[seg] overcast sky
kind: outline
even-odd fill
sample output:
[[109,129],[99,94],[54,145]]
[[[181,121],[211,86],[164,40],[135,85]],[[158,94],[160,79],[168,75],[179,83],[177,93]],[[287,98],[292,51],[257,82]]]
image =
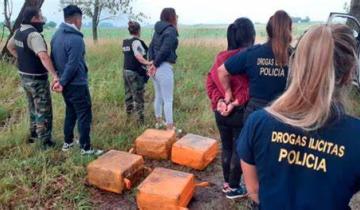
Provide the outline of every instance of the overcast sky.
[[[145,22],[151,24],[157,21],[162,8],[167,7],[174,7],[179,15],[179,22],[182,24],[220,24],[232,22],[238,17],[245,16],[250,18],[255,22],[267,22],[268,18],[278,9],[284,9],[292,16],[297,16],[302,17],[309,16],[312,20],[323,21],[327,19],[329,12],[334,11],[343,12],[345,2],[350,2],[350,0],[134,0],[134,10],[144,12],[149,18]],[[47,19],[60,23],[62,20],[62,14],[60,10],[60,0],[45,0],[42,10]],[[14,5],[15,15],[19,11],[24,0],[12,0]],[[127,18],[123,16],[113,21],[116,25],[122,25],[126,22]]]

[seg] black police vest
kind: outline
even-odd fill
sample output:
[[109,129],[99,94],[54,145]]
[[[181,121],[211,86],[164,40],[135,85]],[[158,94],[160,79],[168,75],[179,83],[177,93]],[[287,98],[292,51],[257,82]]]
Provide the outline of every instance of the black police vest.
[[21,73],[22,72],[28,74],[47,74],[47,70],[46,69],[43,65],[40,59],[29,47],[27,43],[27,39],[30,33],[38,31],[34,28],[30,28],[23,31],[17,30],[14,37],[17,55],[18,57],[18,67]]
[[124,69],[129,70],[135,71],[141,75],[145,75],[146,73],[146,71],[144,65],[139,62],[136,58],[133,51],[132,46],[133,42],[136,40],[140,41],[142,45],[145,50],[145,55],[142,57],[146,58],[147,56],[148,47],[146,45],[143,41],[135,37],[132,38],[123,40],[123,44],[124,62]]

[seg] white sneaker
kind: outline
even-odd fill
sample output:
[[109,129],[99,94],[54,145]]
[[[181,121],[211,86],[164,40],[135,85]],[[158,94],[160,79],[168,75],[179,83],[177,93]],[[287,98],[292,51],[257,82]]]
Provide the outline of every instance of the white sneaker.
[[72,143],[68,144],[69,143],[64,143],[62,149],[63,152],[66,152],[70,150],[74,145],[73,141]]
[[80,155],[93,155],[98,156],[104,153],[104,152],[103,150],[99,150],[91,148],[92,149],[87,150],[81,149],[80,153],[82,154]]
[[162,129],[166,128],[166,124],[163,120],[162,122],[157,122],[155,125],[155,129]]

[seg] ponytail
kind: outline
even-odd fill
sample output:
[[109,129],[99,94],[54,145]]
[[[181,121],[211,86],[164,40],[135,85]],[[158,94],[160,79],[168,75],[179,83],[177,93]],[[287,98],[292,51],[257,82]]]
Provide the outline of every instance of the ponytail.
[[227,30],[228,51],[229,50],[233,50],[241,48],[248,47],[252,46],[254,43],[256,34],[254,25],[253,24],[250,19],[243,17],[236,19],[234,23],[230,24]]
[[292,31],[292,21],[290,17],[285,11],[279,10],[270,18],[267,24],[266,28],[270,44],[271,44],[272,50],[274,54],[276,63],[280,66],[284,66],[288,65],[289,55],[289,47],[292,40],[291,29]]

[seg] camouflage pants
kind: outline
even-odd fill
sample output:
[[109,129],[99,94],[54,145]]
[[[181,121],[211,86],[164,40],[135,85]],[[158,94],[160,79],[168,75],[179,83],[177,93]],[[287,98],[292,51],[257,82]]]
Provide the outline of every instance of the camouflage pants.
[[30,129],[31,137],[40,139],[44,143],[51,140],[52,124],[52,104],[50,90],[50,86],[48,80],[39,80],[23,76],[21,76],[21,82],[26,94],[28,103],[28,109],[30,117]]
[[145,85],[143,76],[142,76],[135,72],[130,70],[125,70],[124,73],[125,95],[125,100],[126,110],[127,114],[130,114],[135,111],[137,114],[140,120],[144,120],[144,89]]

